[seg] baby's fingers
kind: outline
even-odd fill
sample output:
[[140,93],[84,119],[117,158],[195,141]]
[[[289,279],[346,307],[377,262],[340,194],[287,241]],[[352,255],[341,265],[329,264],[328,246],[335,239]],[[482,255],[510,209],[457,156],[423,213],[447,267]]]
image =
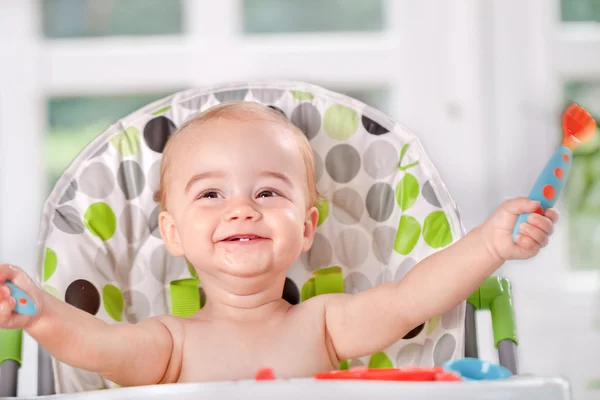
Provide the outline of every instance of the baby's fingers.
[[545,216],[548,218],[555,224],[558,222],[560,216],[558,211],[554,208],[547,208],[545,212]]
[[549,218],[536,213],[533,213],[528,216],[528,223],[540,229],[548,235],[551,235],[554,231],[554,225],[553,221]]
[[546,232],[539,228],[529,223],[523,223],[519,226],[519,230],[522,235],[531,239],[536,242],[537,246],[544,247],[548,244],[548,236]]
[[11,297],[7,297],[0,300],[0,325],[5,325],[10,319],[13,311],[16,305],[15,299]]

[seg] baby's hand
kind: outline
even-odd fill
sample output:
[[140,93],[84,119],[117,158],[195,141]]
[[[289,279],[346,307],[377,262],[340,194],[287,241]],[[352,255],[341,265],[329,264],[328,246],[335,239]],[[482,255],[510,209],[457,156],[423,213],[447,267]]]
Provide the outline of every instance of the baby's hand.
[[[547,245],[549,237],[553,232],[555,223],[559,220],[559,213],[553,208],[546,209],[543,216],[535,212],[540,208],[540,202],[521,197],[505,201],[481,227],[484,241],[492,256],[501,261],[513,259],[526,259],[535,256],[539,250]],[[531,212],[526,222],[519,226],[519,233],[516,237],[516,245],[513,241],[512,235],[515,224],[519,215],[526,212]]]
[[[17,267],[6,264],[0,264],[0,329],[20,329],[25,328],[31,323],[40,315],[42,302],[42,291],[24,271]],[[26,293],[35,303],[38,313],[34,316],[21,315],[14,312],[16,304],[16,299],[10,296],[10,288],[3,282],[10,281]]]

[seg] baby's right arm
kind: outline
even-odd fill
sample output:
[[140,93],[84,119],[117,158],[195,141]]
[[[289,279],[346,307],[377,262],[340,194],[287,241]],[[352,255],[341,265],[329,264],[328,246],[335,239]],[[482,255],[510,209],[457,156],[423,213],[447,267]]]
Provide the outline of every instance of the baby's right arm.
[[42,290],[19,268],[7,265],[0,265],[0,282],[11,281],[29,295],[37,306],[38,313],[31,317],[14,313],[15,299],[8,296],[9,288],[5,285],[0,285],[0,328],[9,329],[23,329],[55,358],[71,366],[98,373],[121,386],[131,386],[173,382],[177,380],[181,366],[182,340],[175,340],[183,335],[182,325],[176,320],[165,317],[157,317],[148,319],[136,324],[121,324],[111,325],[90,314],[65,303]]

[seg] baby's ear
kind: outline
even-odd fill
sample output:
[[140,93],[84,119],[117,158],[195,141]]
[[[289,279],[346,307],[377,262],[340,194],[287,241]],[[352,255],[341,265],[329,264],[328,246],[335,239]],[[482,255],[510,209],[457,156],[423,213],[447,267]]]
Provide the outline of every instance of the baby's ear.
[[180,257],[184,255],[183,247],[180,240],[179,234],[172,216],[166,211],[162,211],[159,215],[159,226],[161,235],[165,243],[167,250],[175,257]]
[[309,250],[312,246],[316,230],[319,217],[319,210],[315,207],[311,207],[307,212],[306,219],[304,223],[304,241],[302,251],[305,252]]

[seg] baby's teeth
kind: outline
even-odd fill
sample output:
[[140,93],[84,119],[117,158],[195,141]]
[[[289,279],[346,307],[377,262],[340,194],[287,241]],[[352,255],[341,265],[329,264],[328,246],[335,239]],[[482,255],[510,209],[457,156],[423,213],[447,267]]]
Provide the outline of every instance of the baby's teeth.
[[240,238],[240,241],[247,241],[250,239],[248,238]]

